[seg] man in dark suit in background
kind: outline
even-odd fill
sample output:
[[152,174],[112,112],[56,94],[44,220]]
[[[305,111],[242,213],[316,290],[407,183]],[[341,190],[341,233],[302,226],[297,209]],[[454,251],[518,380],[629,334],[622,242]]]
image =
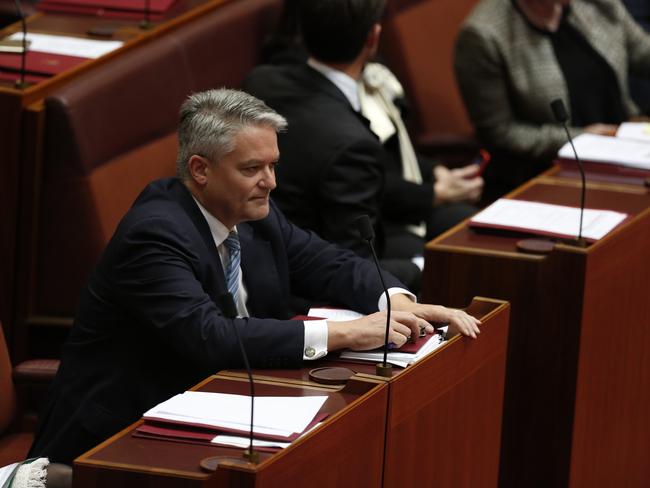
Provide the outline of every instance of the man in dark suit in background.
[[260,66],[251,73],[244,84],[246,90],[263,100],[288,119],[291,130],[278,139],[283,162],[278,169],[279,188],[274,197],[281,209],[297,225],[314,230],[323,237],[366,256],[368,250],[356,231],[353,220],[357,214],[369,214],[379,236],[382,264],[400,278],[417,287],[419,272],[410,261],[414,255],[421,255],[425,241],[473,213],[476,209],[465,202],[479,199],[483,180],[476,176],[476,165],[450,171],[416,154],[413,150],[398,107],[402,88],[392,74],[382,66],[369,62],[376,53],[381,29],[379,22],[384,8],[384,0],[307,0],[296,3],[302,38],[310,57],[306,63]]
[[[370,349],[383,345],[385,319],[382,287],[373,264],[290,224],[268,198],[275,185],[275,167],[279,158],[276,133],[287,125],[284,119],[253,96],[234,90],[213,90],[191,96],[182,107],[179,134],[178,178],[156,181],[147,186],[120,223],[82,295],[79,309],[30,456],[46,456],[55,461],[69,463],[78,455],[138,419],[150,407],[182,391],[220,369],[243,366],[232,329],[237,326],[253,366],[279,368],[300,366],[303,360],[316,359],[337,348]],[[415,303],[398,280],[386,274],[394,311],[389,340],[400,345],[430,321],[449,322],[451,327],[475,338],[479,322],[462,311]],[[347,322],[316,321],[306,328],[301,320],[290,320],[289,297],[295,287],[311,298],[354,309],[370,316]],[[219,303],[227,292],[234,296],[239,318],[225,318]]]

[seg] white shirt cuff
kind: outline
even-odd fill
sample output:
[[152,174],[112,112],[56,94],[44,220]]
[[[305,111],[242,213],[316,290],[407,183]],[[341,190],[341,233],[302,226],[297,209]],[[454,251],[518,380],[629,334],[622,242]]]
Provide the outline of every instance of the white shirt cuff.
[[315,360],[324,357],[328,352],[327,348],[328,330],[327,320],[310,320],[304,322],[304,339],[303,360]]
[[[388,289],[388,293],[389,297],[398,294],[403,294],[409,297],[413,302],[417,302],[416,296],[408,290],[401,288],[397,287],[393,287]],[[379,299],[378,304],[378,310],[381,311],[385,310],[387,307],[387,301],[385,293],[382,293]]]

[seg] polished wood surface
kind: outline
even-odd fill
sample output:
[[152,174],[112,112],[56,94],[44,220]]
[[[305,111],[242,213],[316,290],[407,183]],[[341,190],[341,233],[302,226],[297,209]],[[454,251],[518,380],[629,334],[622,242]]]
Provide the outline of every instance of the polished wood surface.
[[[207,487],[220,486],[259,487],[311,486],[320,487],[343,486],[380,486],[388,389],[382,381],[356,378],[345,388],[294,385],[261,380],[256,381],[256,395],[295,396],[327,395],[328,399],[321,410],[330,414],[323,425],[296,441],[289,447],[275,454],[261,453],[259,465],[246,467],[222,467],[213,474],[203,472],[198,464],[204,457],[219,455],[241,457],[242,449],[198,445],[136,438],[131,435],[138,422],[75,460],[74,479],[75,487]],[[248,383],[246,379],[216,375],[197,386],[197,390],[241,394],[248,394]]]
[[[505,302],[477,297],[466,310],[483,321],[482,332],[478,340],[456,336],[426,358],[405,369],[393,367],[393,375],[389,380],[389,400],[383,486],[395,488],[429,486],[479,488],[497,486],[507,339],[510,307]],[[309,384],[309,372],[312,367],[295,370],[256,370],[257,377]],[[374,375],[375,364],[329,360],[315,362],[314,367],[333,365],[347,367],[364,376],[385,380]],[[243,372],[224,372],[225,375],[244,378]]]
[[[505,395],[500,483],[506,487],[539,486],[644,486],[650,476],[646,455],[650,446],[650,422],[646,413],[650,407],[649,383],[650,359],[650,250],[650,194],[641,187],[595,182],[588,185],[587,207],[611,209],[631,213],[631,219],[601,240],[585,249],[558,243],[547,256],[527,255],[516,250],[517,236],[475,233],[463,223],[426,246],[423,296],[426,301],[460,306],[475,295],[497,296],[512,303]],[[580,192],[578,181],[552,177],[548,174],[526,184],[511,195],[518,198],[577,206]]]

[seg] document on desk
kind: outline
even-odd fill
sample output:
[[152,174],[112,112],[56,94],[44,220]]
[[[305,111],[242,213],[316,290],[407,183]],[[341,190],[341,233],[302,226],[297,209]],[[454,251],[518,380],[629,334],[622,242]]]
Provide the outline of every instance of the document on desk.
[[[585,162],[592,162],[604,164],[624,166],[637,169],[650,170],[650,144],[636,140],[616,137],[603,136],[585,133],[574,138],[574,145],[579,158]],[[569,143],[567,143],[559,150],[558,157],[562,159],[574,160],[575,156]]]
[[[444,334],[433,334],[428,336],[423,346],[416,352],[402,352],[396,351],[387,353],[387,362],[396,366],[404,368],[422,359],[442,345],[444,342]],[[367,351],[344,351],[340,354],[340,358],[349,360],[378,363],[383,361],[383,349]],[[442,330],[446,331],[447,327],[444,327],[438,330]]]
[[[250,426],[250,396],[219,393],[187,391],[155,406],[143,415],[144,421],[164,422],[199,427],[213,428],[225,432],[247,433]],[[328,396],[278,397],[257,396],[255,400],[254,435],[277,440],[291,441],[308,428],[315,418]]]
[[[537,235],[568,238],[573,238],[578,235],[580,218],[580,208],[528,201],[511,199],[500,199],[495,202],[471,218],[468,224],[470,227],[489,228],[521,232]],[[626,219],[628,215],[623,213],[606,210],[585,209],[583,221],[583,237],[592,242],[601,239]]]
[[620,124],[617,130],[616,135],[617,138],[633,140],[650,144],[650,123],[646,122],[625,122]]
[[[67,36],[55,35],[36,33],[27,33],[27,39],[30,43],[29,51],[41,52],[59,55],[93,59],[98,58],[110,52],[119,48],[123,45],[123,41],[89,39]],[[22,32],[16,32],[8,37],[9,40],[22,40]]]
[[[443,335],[446,331],[448,327],[440,327],[436,329],[443,334],[433,334],[418,340],[418,345],[412,348],[410,342],[398,350],[387,353],[387,362],[400,367],[405,367],[418,361],[434,350],[444,342]],[[313,308],[308,311],[309,316],[335,321],[344,321],[357,319],[364,316],[354,311],[345,309],[323,308]],[[368,351],[344,351],[340,354],[340,358],[356,361],[371,362],[383,361],[383,349],[379,349]]]

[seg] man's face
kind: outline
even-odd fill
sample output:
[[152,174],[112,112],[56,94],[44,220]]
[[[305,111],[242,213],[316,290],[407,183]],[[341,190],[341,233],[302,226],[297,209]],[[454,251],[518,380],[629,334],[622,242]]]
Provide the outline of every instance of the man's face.
[[220,221],[229,228],[243,221],[259,220],[265,218],[269,212],[269,194],[276,187],[275,168],[279,158],[276,133],[274,129],[262,126],[244,128],[234,139],[235,149],[217,162],[209,163],[206,172],[206,185],[203,192],[203,205]]

